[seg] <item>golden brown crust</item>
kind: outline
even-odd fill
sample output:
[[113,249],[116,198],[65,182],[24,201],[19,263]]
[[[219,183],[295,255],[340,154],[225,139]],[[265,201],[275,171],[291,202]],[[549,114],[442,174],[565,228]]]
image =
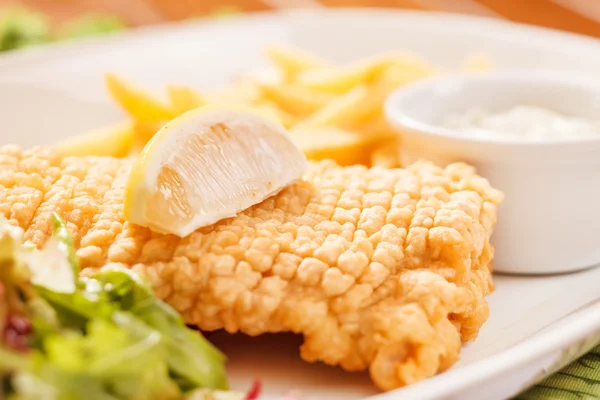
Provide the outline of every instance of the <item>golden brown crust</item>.
[[12,146],[0,149],[0,208],[9,221],[26,229],[26,239],[40,246],[49,236],[49,214],[56,210],[71,227],[83,268],[97,268],[109,263],[121,263],[148,276],[157,294],[181,312],[187,322],[206,330],[221,329],[255,335],[267,332],[293,331],[306,337],[300,353],[306,361],[320,361],[350,370],[369,369],[376,385],[385,390],[412,383],[449,368],[458,358],[461,342],[474,339],[489,313],[485,297],[492,289],[490,266],[493,251],[489,241],[501,195],[465,164],[455,164],[443,169],[428,163],[418,163],[406,169],[340,167],[328,161],[311,164],[302,181],[233,218],[199,230],[184,239],[154,233],[123,221],[123,193],[131,161],[108,158],[58,158],[49,150],[22,151]]

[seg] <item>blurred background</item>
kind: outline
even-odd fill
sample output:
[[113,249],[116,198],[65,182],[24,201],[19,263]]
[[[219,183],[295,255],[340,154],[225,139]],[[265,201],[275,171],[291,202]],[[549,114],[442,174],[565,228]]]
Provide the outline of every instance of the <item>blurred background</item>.
[[230,17],[249,12],[290,8],[362,6],[450,12],[504,19],[597,37],[600,37],[600,0],[20,0],[0,0],[0,52],[29,45],[89,35],[96,35],[134,27],[192,18],[212,17],[217,18]]

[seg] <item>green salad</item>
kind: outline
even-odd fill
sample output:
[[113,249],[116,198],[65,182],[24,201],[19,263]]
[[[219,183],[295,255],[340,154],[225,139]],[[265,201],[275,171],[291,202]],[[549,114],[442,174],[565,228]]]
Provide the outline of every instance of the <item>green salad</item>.
[[50,24],[46,17],[40,13],[38,13],[21,8],[15,8],[6,10],[0,12],[0,51],[6,51],[48,42],[50,37]]
[[187,327],[179,315],[168,305],[155,297],[147,283],[132,271],[116,267],[106,267],[84,277],[79,276],[79,266],[70,235],[60,217],[53,215],[54,235],[41,250],[22,244],[22,230],[0,221],[0,357],[0,376],[4,397],[10,399],[110,400],[117,399],[241,399],[245,396],[226,391],[228,387],[224,356],[198,332]]
[[125,30],[126,26],[119,18],[113,15],[101,14],[87,14],[66,22],[59,27],[53,26],[47,17],[41,13],[21,7],[15,7],[0,11],[0,52],[18,49],[51,42],[84,37],[95,36]]

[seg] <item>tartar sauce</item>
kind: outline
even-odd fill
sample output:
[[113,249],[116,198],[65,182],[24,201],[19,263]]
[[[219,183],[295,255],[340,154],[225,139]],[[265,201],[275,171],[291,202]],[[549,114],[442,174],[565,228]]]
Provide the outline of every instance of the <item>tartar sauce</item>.
[[544,108],[522,105],[497,113],[492,113],[480,108],[474,108],[461,115],[452,115],[444,122],[444,127],[457,131],[467,136],[482,138],[493,136],[497,138],[504,138],[508,140],[545,141],[569,138],[574,138],[594,136],[600,136],[600,121],[567,116]]

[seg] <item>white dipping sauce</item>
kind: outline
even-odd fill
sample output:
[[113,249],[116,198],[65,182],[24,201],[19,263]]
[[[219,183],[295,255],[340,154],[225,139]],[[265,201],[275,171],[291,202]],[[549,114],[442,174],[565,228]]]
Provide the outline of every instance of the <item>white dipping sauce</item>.
[[466,136],[484,138],[492,136],[509,140],[546,141],[561,139],[600,136],[600,121],[566,116],[544,108],[523,105],[514,107],[504,112],[492,113],[480,108],[474,108],[461,115],[452,115],[444,122],[444,127],[457,131]]

